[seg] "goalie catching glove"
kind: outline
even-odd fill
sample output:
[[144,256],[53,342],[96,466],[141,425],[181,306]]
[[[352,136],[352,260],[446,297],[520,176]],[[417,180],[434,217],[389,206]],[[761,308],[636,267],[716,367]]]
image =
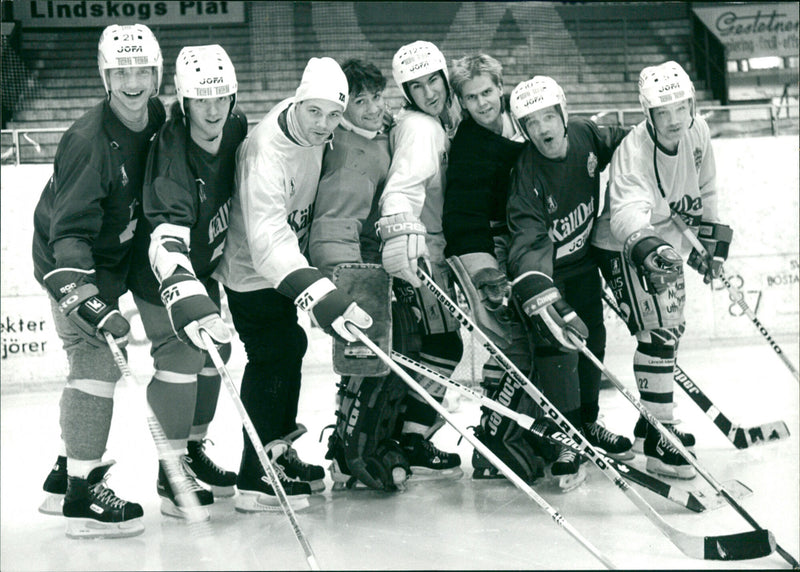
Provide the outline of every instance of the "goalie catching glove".
[[372,324],[372,318],[362,309],[358,306],[351,296],[336,288],[332,281],[324,277],[317,268],[309,267],[299,269],[290,273],[277,287],[278,292],[292,299],[297,307],[309,313],[312,321],[330,335],[337,335],[346,341],[353,342],[358,339],[349,331],[347,325],[351,324],[363,331],[369,328]]
[[69,268],[62,268],[51,271],[43,277],[45,287],[58,304],[59,309],[70,321],[82,337],[95,347],[106,347],[104,332],[110,333],[117,341],[118,345],[124,345],[131,326],[118,310],[101,299],[95,281],[95,271]]
[[567,333],[577,336],[584,341],[588,336],[588,328],[573,309],[563,300],[559,291],[550,277],[540,272],[532,271],[523,274],[512,282],[512,293],[526,315],[530,317],[534,330],[535,343],[557,347],[570,351],[577,349]]
[[376,231],[383,243],[382,248],[382,264],[388,274],[406,281],[416,288],[421,287],[421,282],[417,276],[418,258],[429,256],[425,240],[426,228],[418,219],[409,213],[400,213],[395,215],[384,216],[376,222]]
[[674,248],[650,230],[644,229],[632,233],[626,240],[623,247],[623,257],[635,268],[645,290],[653,296],[664,292],[679,279],[682,273],[682,259]]
[[719,223],[700,221],[697,237],[706,252],[700,252],[694,247],[687,261],[689,266],[703,275],[705,284],[710,284],[713,278],[720,278],[723,262],[727,259],[733,232],[730,226]]
[[229,328],[221,318],[218,307],[210,297],[204,285],[195,277],[188,253],[189,228],[166,224],[161,224],[152,232],[149,253],[152,268],[160,284],[159,295],[168,313],[173,330],[180,340],[201,350],[207,349],[200,335],[201,329],[207,332],[217,346],[231,342],[232,337]]

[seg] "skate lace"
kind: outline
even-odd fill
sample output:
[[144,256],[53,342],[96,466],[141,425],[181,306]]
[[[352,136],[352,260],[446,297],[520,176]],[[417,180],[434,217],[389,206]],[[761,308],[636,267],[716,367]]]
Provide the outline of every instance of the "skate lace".
[[98,502],[104,504],[110,508],[123,508],[128,502],[122,499],[121,499],[115,495],[114,491],[106,486],[107,475],[101,481],[95,484],[92,488],[92,492]]
[[589,425],[589,433],[599,441],[603,441],[615,443],[620,437],[607,430],[604,426],[596,422]]
[[660,445],[665,451],[675,455],[681,455],[677,448],[672,445],[672,443],[662,436],[660,436],[659,443]]
[[290,447],[284,452],[283,457],[287,464],[291,464],[302,469],[306,469],[310,467],[309,464],[301,460],[297,454],[296,450]]
[[558,463],[572,463],[575,459],[577,457],[577,453],[571,449],[567,448],[563,448],[559,454],[556,461]]
[[164,468],[165,472],[170,485],[175,495],[185,493],[195,493],[206,490],[198,484],[193,473],[189,467],[187,458],[184,455],[178,463],[178,474],[175,484],[170,478],[170,473]]
[[438,456],[441,458],[447,459],[450,457],[450,453],[447,453],[438,449],[430,440],[425,439],[421,441],[421,445],[425,451],[433,456]]
[[225,471],[215,463],[206,455],[205,450],[205,443],[207,442],[214,446],[214,442],[211,440],[206,438],[199,442],[199,446],[197,450],[197,455],[199,459],[204,465],[212,470],[218,474],[223,475],[225,474]]
[[667,426],[670,431],[682,441],[687,438],[688,434],[684,432],[679,429],[673,424]]

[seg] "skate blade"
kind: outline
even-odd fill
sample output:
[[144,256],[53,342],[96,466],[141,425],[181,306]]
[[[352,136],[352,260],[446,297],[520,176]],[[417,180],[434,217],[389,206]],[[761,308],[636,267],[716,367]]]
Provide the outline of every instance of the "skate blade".
[[[254,491],[242,491],[240,490],[235,502],[235,511],[243,513],[278,512],[282,512],[282,508],[279,500],[276,496]],[[307,508],[310,504],[309,499],[309,495],[287,495],[287,499],[289,504],[293,510],[301,510]]]
[[144,526],[140,518],[118,523],[104,523],[92,519],[78,518],[67,518],[66,532],[66,536],[70,538],[81,539],[104,538],[122,538],[135,536],[141,534],[144,530]]
[[208,486],[212,492],[215,499],[226,498],[230,498],[234,496],[236,492],[234,486],[218,486],[209,484]]
[[459,467],[455,467],[448,469],[437,470],[424,467],[419,467],[411,466],[411,474],[408,479],[408,482],[420,482],[444,479],[451,479],[455,480],[460,479],[463,475],[463,470]]
[[648,472],[666,477],[686,480],[690,480],[696,478],[696,470],[690,465],[673,466],[667,465],[659,460],[648,456],[645,468]]
[[64,494],[46,493],[45,499],[39,507],[38,511],[43,514],[51,515],[62,516],[62,509]]
[[199,505],[192,507],[182,507],[175,504],[168,499],[162,497],[160,511],[163,515],[187,521],[191,523],[200,522],[204,522],[210,520],[210,512],[206,509]]

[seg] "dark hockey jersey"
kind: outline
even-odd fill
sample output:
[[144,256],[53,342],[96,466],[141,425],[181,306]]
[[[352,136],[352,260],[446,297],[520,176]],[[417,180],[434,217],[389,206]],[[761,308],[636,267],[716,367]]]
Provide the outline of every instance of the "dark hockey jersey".
[[133,293],[151,303],[160,304],[159,285],[151,267],[148,253],[151,232],[159,225],[165,223],[190,228],[189,258],[198,279],[205,283],[220,261],[227,235],[230,201],[234,192],[235,160],[236,150],[247,134],[247,119],[243,112],[235,108],[226,120],[219,149],[216,155],[212,155],[198,146],[190,137],[182,115],[175,113],[163,127],[153,144],[148,159],[143,190],[143,204],[144,216],[141,224],[137,227],[128,284]]
[[446,178],[446,187],[443,211],[443,229],[446,241],[445,255],[449,256],[477,252],[495,253],[494,236],[507,233],[506,218],[506,206],[511,170],[525,144],[508,139],[481,126],[470,117],[461,122],[451,145]]
[[125,282],[130,260],[129,256],[135,229],[141,213],[142,184],[149,143],[164,122],[166,113],[160,100],[153,98],[148,103],[149,123],[142,132],[133,132],[123,125],[106,101],[97,105],[80,118],[65,132],[57,148],[52,176],[46,185],[34,213],[33,259],[35,279],[41,283],[44,275],[57,268],[95,269],[98,289],[105,300],[113,303],[126,291]]
[[589,269],[593,263],[589,254],[590,236],[599,207],[600,173],[609,163],[615,150],[629,130],[613,127],[599,127],[592,121],[581,118],[573,118],[568,121],[568,150],[565,159],[554,160],[544,157],[532,143],[527,144],[514,169],[507,208],[507,217],[511,240],[509,255],[509,271],[511,278],[532,270],[543,272],[555,280],[569,278]]

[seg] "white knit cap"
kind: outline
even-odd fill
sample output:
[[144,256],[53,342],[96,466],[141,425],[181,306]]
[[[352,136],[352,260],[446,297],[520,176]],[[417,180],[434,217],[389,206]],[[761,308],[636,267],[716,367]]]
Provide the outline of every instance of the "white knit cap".
[[328,57],[321,58],[311,58],[308,62],[303,74],[300,84],[295,93],[295,101],[298,102],[310,99],[322,99],[331,101],[340,104],[345,110],[348,102],[349,91],[347,79],[339,64],[333,59]]

